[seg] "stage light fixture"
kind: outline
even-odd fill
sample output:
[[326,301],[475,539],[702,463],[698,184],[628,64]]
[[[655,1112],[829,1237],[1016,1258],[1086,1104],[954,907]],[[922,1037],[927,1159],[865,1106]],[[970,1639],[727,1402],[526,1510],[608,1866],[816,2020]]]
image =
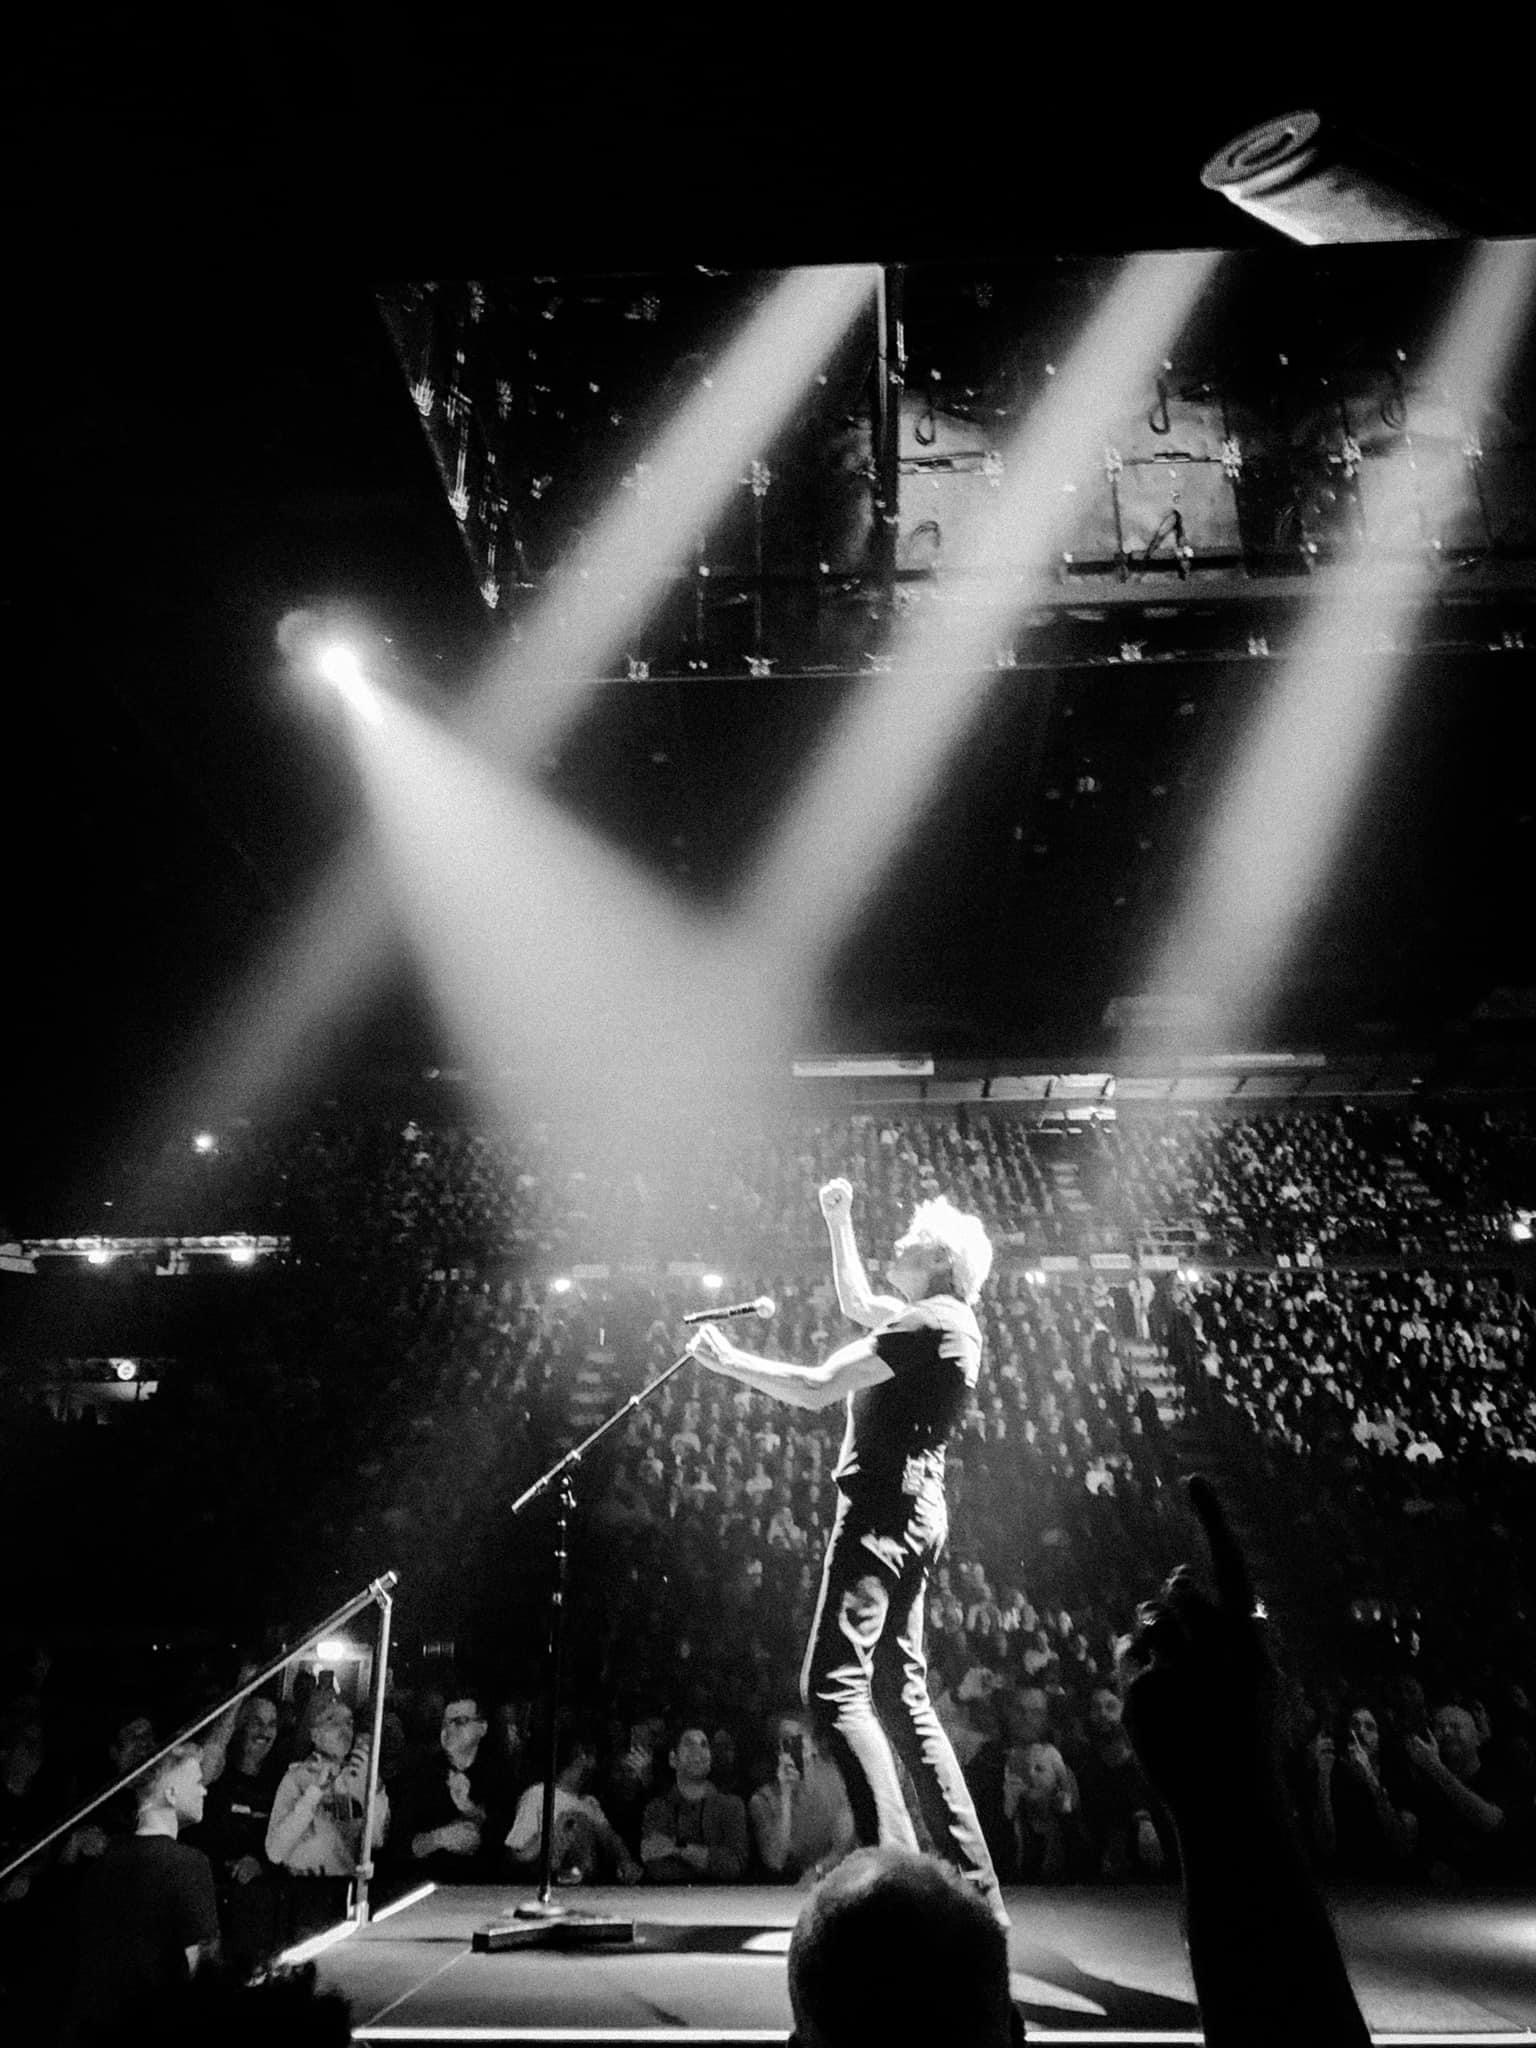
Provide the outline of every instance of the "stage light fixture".
[[208,1156],[217,1151],[217,1139],[214,1133],[203,1131],[196,1134],[193,1139],[193,1148],[199,1155]]
[[1314,111],[1305,110],[1275,118],[1238,136],[1208,161],[1202,173],[1203,185],[1286,237],[1306,245],[1459,238],[1473,231],[1488,210],[1473,195],[1457,190],[1446,180],[1324,120]]
[[122,1382],[130,1382],[137,1377],[137,1362],[130,1358],[115,1358],[111,1362],[115,1377]]
[[723,1288],[724,1282],[723,1276],[717,1273],[710,1272],[701,1276],[701,1285],[704,1290],[713,1293],[719,1292]]
[[317,670],[322,677],[343,692],[364,686],[366,679],[356,651],[342,643],[332,643],[319,650],[315,658]]
[[551,1283],[551,1291],[557,1294],[563,1295],[568,1293],[572,1290],[573,1282],[569,1276],[561,1275],[555,1277]]
[[346,1639],[336,1638],[326,1638],[316,1644],[314,1654],[317,1662],[328,1665],[335,1665],[355,1660],[357,1653],[354,1646]]
[[103,1267],[111,1263],[115,1253],[109,1248],[104,1246],[97,1246],[87,1251],[86,1255],[87,1263],[93,1266]]
[[257,1256],[256,1247],[249,1245],[230,1247],[227,1253],[230,1263],[237,1266],[248,1266],[255,1263]]
[[1532,1224],[1528,1216],[1524,1215],[1515,1218],[1510,1227],[1510,1235],[1513,1240],[1520,1243],[1528,1242],[1532,1239],[1533,1231]]

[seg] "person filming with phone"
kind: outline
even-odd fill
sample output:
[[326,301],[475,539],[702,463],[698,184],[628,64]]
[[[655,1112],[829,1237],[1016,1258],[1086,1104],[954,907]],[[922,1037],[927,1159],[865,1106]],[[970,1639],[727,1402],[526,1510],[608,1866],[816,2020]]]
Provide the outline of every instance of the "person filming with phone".
[[801,1883],[812,1883],[836,1865],[854,1846],[854,1820],[840,1773],[830,1759],[816,1745],[805,1716],[784,1713],[772,1723],[773,1773],[753,1794],[748,1809],[753,1844],[760,1866],[772,1878]]

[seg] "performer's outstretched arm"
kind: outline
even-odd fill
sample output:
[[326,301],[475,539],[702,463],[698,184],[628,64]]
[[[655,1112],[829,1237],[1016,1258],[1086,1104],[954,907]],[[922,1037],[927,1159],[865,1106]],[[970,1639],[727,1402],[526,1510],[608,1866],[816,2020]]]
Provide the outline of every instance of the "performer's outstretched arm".
[[856,1245],[851,1219],[852,1186],[846,1179],[834,1179],[820,1189],[818,1199],[828,1230],[831,1247],[834,1284],[842,1313],[852,1320],[871,1328],[880,1326],[902,1311],[907,1304],[898,1296],[877,1294],[871,1287]]
[[861,1338],[838,1350],[820,1364],[808,1367],[786,1362],[769,1360],[741,1350],[714,1324],[705,1324],[696,1331],[686,1350],[704,1364],[752,1390],[803,1408],[818,1409],[892,1377],[891,1368],[875,1353],[873,1338]]

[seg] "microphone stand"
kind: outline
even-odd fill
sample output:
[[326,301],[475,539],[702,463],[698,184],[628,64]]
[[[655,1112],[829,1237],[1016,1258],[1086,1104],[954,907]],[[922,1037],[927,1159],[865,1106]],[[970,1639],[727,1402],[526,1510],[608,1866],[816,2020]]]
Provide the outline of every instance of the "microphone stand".
[[632,1920],[576,1911],[553,1897],[553,1827],[559,1712],[568,1585],[569,1521],[575,1506],[574,1474],[589,1452],[693,1359],[687,1350],[574,1446],[514,1501],[509,1512],[515,1517],[558,1487],[554,1541],[554,1575],[548,1649],[548,1725],[541,1821],[538,1895],[515,1908],[512,1922],[495,1922],[474,1931],[471,1947],[479,1953],[546,1945],[560,1947],[634,1941]]

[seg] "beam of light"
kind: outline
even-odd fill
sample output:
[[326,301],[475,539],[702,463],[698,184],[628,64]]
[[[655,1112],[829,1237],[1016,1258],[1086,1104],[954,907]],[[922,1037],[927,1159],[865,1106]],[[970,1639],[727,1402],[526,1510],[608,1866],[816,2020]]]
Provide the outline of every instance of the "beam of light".
[[[1164,947],[1151,984],[1160,998],[1191,999],[1204,1033],[1236,1044],[1263,1032],[1275,988],[1320,895],[1393,707],[1420,612],[1437,581],[1428,546],[1406,567],[1375,560],[1367,540],[1339,567],[1315,603],[1295,648],[1264,701],[1204,837],[1190,900]],[[1536,242],[1479,244],[1470,251],[1464,281],[1431,350],[1424,381],[1472,419],[1497,394],[1521,334],[1536,276]],[[1400,456],[1385,468],[1381,501],[1372,514],[1374,530],[1392,532],[1411,524],[1416,508],[1414,471]]]
[[321,647],[315,658],[315,665],[322,678],[345,693],[354,691],[365,682],[360,660],[355,650],[343,644],[334,643]]
[[[490,665],[456,726],[466,739],[524,764],[536,759],[665,592],[682,550],[715,517],[751,459],[763,453],[834,350],[872,305],[877,268],[859,264],[792,270],[774,282],[704,383],[647,452],[636,488],[616,490],[609,512],[554,577],[517,648]],[[351,841],[210,1023],[207,1042],[190,1073],[173,1079],[169,1091],[253,1107],[280,1090],[296,1071],[313,1069],[377,991],[389,960],[397,924],[367,836]]]
[[282,1952],[277,1959],[280,1965],[292,1967],[314,1960],[354,1934],[357,1925],[355,1921],[348,1920],[334,1925]]
[[713,919],[692,915],[540,791],[507,778],[440,724],[382,695],[383,723],[352,728],[374,834],[402,926],[425,970],[438,1008],[490,1108],[504,1125],[515,1125],[532,1101],[555,1121],[597,1117],[637,1171],[651,1165],[670,1118],[706,1119],[729,1074],[761,1061],[763,1034],[772,1029],[772,1007],[743,991],[715,943]]
[[751,460],[764,454],[854,323],[872,312],[880,271],[866,264],[793,269],[776,281],[627,482],[615,491],[606,514],[557,568],[515,650],[486,674],[464,729],[467,736],[493,748],[514,744],[517,758],[529,762],[554,738],[596,680],[624,650],[625,638],[652,614],[702,534],[716,521]]
[[346,644],[332,643],[321,648],[315,658],[315,666],[320,676],[333,687],[354,714],[371,724],[380,722],[382,715],[375,686],[365,673],[357,652]]
[[436,1881],[428,1881],[393,1901],[378,1911],[371,1914],[371,1924],[375,1925],[406,1910],[434,1893],[438,1888]]
[[956,557],[974,565],[979,600],[947,603],[936,593],[916,613],[892,650],[892,671],[866,684],[804,777],[757,872],[744,911],[747,947],[776,976],[793,977],[808,1002],[831,950],[876,888],[897,847],[909,836],[946,757],[968,730],[995,674],[993,650],[1039,590],[1042,576],[1078,517],[1076,490],[1104,460],[1105,434],[1134,404],[1175,340],[1221,259],[1217,253],[1141,254],[1126,261],[1072,352],[1005,452],[1003,482],[994,498],[956,539]]

